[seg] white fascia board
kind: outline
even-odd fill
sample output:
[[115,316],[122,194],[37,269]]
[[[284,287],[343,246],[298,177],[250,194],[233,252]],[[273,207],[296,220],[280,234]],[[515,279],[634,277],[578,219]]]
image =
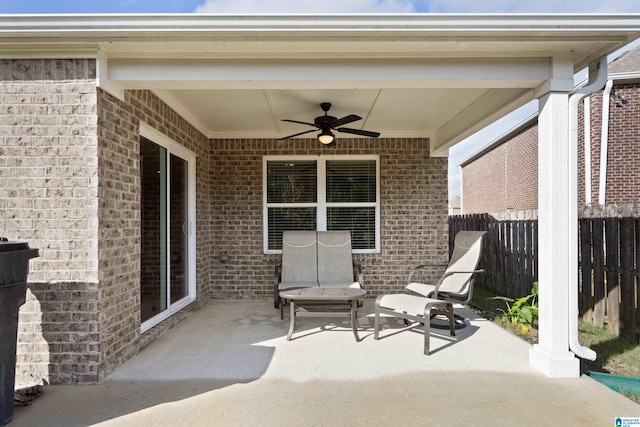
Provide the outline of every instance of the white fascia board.
[[608,78],[615,81],[632,80],[636,80],[640,79],[640,70],[637,71],[620,73],[609,73]]
[[0,33],[10,33],[14,36],[69,35],[75,34],[92,35],[117,34],[124,36],[138,36],[149,32],[155,35],[159,32],[178,35],[192,33],[224,34],[245,33],[269,33],[294,34],[324,32],[359,33],[377,35],[388,33],[415,35],[416,31],[427,34],[458,35],[483,35],[508,34],[516,36],[552,37],[559,34],[572,35],[592,35],[594,31],[611,35],[638,31],[640,27],[640,14],[563,14],[559,15],[539,14],[345,14],[319,15],[315,14],[247,15],[174,14],[58,14],[16,15],[0,15]]

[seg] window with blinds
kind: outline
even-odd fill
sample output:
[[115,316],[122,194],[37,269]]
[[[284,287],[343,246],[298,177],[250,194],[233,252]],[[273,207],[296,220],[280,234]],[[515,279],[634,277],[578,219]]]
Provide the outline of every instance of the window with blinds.
[[266,156],[264,162],[264,205],[265,253],[276,253],[281,250],[282,232],[286,230],[350,230],[352,238],[352,247],[355,252],[379,252],[379,217],[378,156],[359,157],[349,156],[321,156],[315,157],[293,156],[289,158]]

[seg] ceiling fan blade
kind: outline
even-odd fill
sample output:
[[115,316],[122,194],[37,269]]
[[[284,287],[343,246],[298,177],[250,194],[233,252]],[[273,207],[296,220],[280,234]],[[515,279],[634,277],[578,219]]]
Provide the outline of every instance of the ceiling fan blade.
[[279,140],[283,140],[293,138],[297,136],[313,132],[317,132],[319,130],[315,129],[311,129],[313,130],[309,130],[298,133],[281,138],[277,139]]
[[352,114],[339,119],[338,119],[332,123],[331,124],[332,129],[333,128],[357,121],[362,119],[362,117]]
[[347,128],[342,127],[335,130],[344,133],[354,134],[364,136],[376,138],[380,135],[380,133],[371,131],[357,129]]
[[295,123],[302,124],[314,127],[314,128],[318,128],[318,126],[312,123],[305,122],[293,120],[287,119],[283,119],[280,121]]

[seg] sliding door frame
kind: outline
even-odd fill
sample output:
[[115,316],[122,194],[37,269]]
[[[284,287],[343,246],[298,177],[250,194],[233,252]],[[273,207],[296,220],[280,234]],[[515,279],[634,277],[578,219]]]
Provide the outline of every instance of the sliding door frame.
[[[140,136],[145,138],[167,150],[167,167],[169,167],[169,159],[172,154],[187,162],[187,222],[183,228],[187,234],[186,255],[187,295],[176,302],[170,300],[170,280],[167,280],[166,290],[168,301],[167,308],[156,315],[141,323],[141,334],[183,309],[196,300],[196,181],[196,154],[149,126],[141,123],[140,128]],[[168,236],[171,220],[169,204],[167,203],[166,214],[166,231]],[[166,250],[166,264],[168,270],[170,265],[170,251]],[[172,179],[170,168],[168,174],[168,180]],[[167,184],[167,196],[171,197],[169,188]],[[144,191],[143,185],[141,181],[141,191]],[[171,272],[167,271],[168,278]],[[167,237],[167,242],[171,241]]]

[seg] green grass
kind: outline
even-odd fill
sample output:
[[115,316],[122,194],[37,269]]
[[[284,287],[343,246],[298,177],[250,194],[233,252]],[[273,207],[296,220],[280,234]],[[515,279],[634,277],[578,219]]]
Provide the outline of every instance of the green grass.
[[[582,322],[579,322],[579,339],[581,344],[591,348],[598,354],[595,361],[581,360],[581,370],[586,371],[603,372],[618,375],[640,378],[640,346],[637,338],[617,336],[606,329]],[[474,297],[470,307],[485,317],[500,325],[511,332],[532,343],[537,342],[537,331],[534,327],[525,332],[520,328],[500,319],[501,310],[507,309],[503,301],[488,299],[495,295],[486,290],[475,287],[474,292]],[[630,393],[622,393],[636,403],[640,403],[640,394]]]

